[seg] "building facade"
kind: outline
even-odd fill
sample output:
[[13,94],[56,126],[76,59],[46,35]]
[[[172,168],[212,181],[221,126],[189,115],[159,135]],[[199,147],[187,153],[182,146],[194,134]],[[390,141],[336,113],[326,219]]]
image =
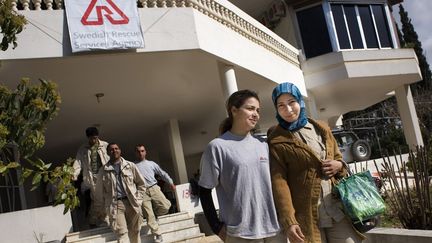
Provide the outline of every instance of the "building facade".
[[[250,89],[258,91],[261,99],[262,117],[259,125],[262,131],[276,123],[274,107],[271,101],[271,91],[278,83],[289,81],[297,84],[306,100],[311,117],[328,121],[331,126],[344,113],[365,108],[386,98],[393,91],[396,95],[407,139],[410,145],[422,144],[409,84],[422,79],[413,49],[400,49],[390,8],[398,1],[368,1],[358,0],[336,1],[290,0],[282,1],[260,0],[174,0],[139,0],[137,4],[145,46],[139,49],[72,53],[65,13],[62,0],[17,0],[15,7],[29,22],[18,38],[18,48],[0,52],[1,65],[0,70],[1,82],[13,88],[22,77],[30,77],[35,83],[38,78],[50,79],[58,84],[62,100],[59,115],[49,124],[46,135],[46,145],[40,155],[44,160],[59,163],[74,156],[80,144],[86,141],[84,131],[87,126],[99,126],[101,139],[120,144],[127,159],[133,160],[134,145],[141,142],[147,145],[149,158],[156,161],[174,177],[177,184],[186,183],[198,168],[201,153],[209,141],[218,135],[219,124],[226,116],[224,105],[227,97],[238,89]],[[38,203],[27,200],[25,207],[33,207]]]

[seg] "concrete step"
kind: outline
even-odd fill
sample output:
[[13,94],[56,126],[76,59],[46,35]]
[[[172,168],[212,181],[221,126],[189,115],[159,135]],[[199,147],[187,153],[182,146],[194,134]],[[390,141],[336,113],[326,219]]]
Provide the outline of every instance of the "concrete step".
[[168,223],[172,221],[177,221],[181,219],[185,219],[192,218],[189,214],[188,212],[178,212],[180,213],[169,214],[157,217],[160,224],[164,223]]
[[[180,227],[188,225],[193,225],[194,223],[193,218],[189,216],[188,212],[183,212],[167,215],[161,216],[158,218],[161,231],[168,231],[173,229],[177,227]],[[111,229],[108,227],[98,227],[100,228],[91,229],[83,231],[70,233],[66,235],[66,242],[76,242],[77,240],[96,235],[102,235],[111,232]],[[144,221],[144,225],[141,230],[141,234],[145,234],[150,233],[148,226],[146,221]]]
[[[176,230],[176,229],[195,225],[194,219],[192,218],[188,218],[190,219],[181,219],[177,221],[173,221],[168,223],[159,224],[159,229],[160,227],[161,232],[166,232]],[[151,234],[151,232],[150,228],[146,225],[144,225],[141,229],[141,235],[146,234]]]
[[[175,242],[180,242],[197,243],[206,236],[202,232],[201,234],[198,225],[189,226],[170,231],[162,232],[163,241],[164,243]],[[100,241],[81,241],[84,243],[99,243],[104,242],[115,243],[117,242],[114,234],[111,235],[115,238],[106,237]],[[142,233],[141,238],[142,243],[154,243],[154,236],[150,234],[144,235]]]
[[[164,242],[175,242],[181,240],[185,241],[184,240],[192,238],[196,238],[198,236],[204,236],[204,234],[200,232],[199,226],[197,224],[192,226],[186,227],[182,229],[176,229],[171,231],[163,232],[162,234]],[[150,236],[150,240],[153,240],[153,236],[151,234]]]
[[223,243],[223,242],[219,237],[215,235],[207,236],[200,235],[196,237],[191,237],[187,239],[175,241],[175,243]]
[[[200,233],[198,224],[197,225],[189,226],[170,231],[162,232],[164,242],[169,242],[184,241],[188,239],[195,238],[204,237],[204,233]],[[116,242],[116,235],[112,232],[107,232],[107,233],[95,235],[90,236],[78,239],[71,242],[78,243],[99,243],[112,242],[112,243]],[[149,243],[155,242],[154,241],[153,235],[149,234],[142,234],[141,237],[142,242],[144,243],[148,242]]]
[[171,242],[173,243],[207,243],[203,240],[205,239],[205,235],[204,233],[200,233],[195,236],[188,236],[188,238],[184,239],[178,239],[174,241]]
[[66,235],[66,241],[67,243],[72,242],[74,242],[80,239],[95,235],[101,235],[105,233],[109,232],[112,230],[108,227],[98,227],[98,228],[81,231],[77,232],[73,232]]
[[[179,242],[198,243],[204,238],[204,234],[200,232],[199,226],[194,223],[194,219],[187,213],[181,213],[169,215],[159,218],[160,229],[162,233],[165,242]],[[100,228],[79,232],[71,233],[67,235],[66,242],[83,243],[93,243],[112,242],[116,242],[116,237],[109,227],[102,227]],[[141,234],[142,242],[153,242],[153,237],[147,225],[142,227]]]
[[199,243],[223,243],[223,241],[216,235],[209,235],[211,236],[207,236],[202,239]]
[[213,243],[223,243],[223,242],[218,236],[214,235],[207,236],[203,235],[205,236],[201,237],[187,239],[183,241],[178,241],[178,243]]

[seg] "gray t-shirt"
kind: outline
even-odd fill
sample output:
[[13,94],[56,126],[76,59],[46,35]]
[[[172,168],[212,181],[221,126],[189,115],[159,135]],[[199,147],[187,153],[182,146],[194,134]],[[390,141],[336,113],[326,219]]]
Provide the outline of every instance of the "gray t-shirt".
[[135,162],[137,167],[141,174],[144,178],[145,179],[146,187],[149,187],[154,185],[158,183],[155,177],[155,174],[160,175],[163,180],[171,185],[173,185],[173,181],[169,175],[163,170],[162,170],[158,164],[153,161],[146,160],[138,162]]
[[220,212],[220,220],[226,224],[228,235],[236,237],[251,239],[257,239],[269,237],[276,235],[279,231],[279,226],[276,214],[271,186],[268,153],[268,147],[265,141],[260,140],[252,135],[242,136],[237,136],[228,131],[219,137],[211,141],[204,152],[201,159],[201,173],[199,185],[205,188],[211,189],[216,187]]

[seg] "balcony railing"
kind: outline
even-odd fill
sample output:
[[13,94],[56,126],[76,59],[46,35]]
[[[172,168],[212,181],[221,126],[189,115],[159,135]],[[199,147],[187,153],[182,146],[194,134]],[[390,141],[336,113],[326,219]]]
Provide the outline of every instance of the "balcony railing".
[[[244,19],[238,14],[214,0],[138,0],[137,3],[139,8],[193,8],[224,25],[248,39],[296,66],[299,67],[298,53],[296,49],[292,47],[287,43],[283,43],[261,29],[264,28]],[[36,11],[43,10],[49,11],[64,8],[63,0],[14,0],[13,9],[16,10],[32,10]]]

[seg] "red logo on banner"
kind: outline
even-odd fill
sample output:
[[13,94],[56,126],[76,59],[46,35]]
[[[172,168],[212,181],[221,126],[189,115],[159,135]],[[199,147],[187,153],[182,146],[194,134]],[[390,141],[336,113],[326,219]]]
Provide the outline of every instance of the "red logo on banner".
[[[104,15],[108,20],[111,24],[115,25],[128,24],[129,20],[129,19],[119,8],[112,0],[106,0],[109,6],[95,6],[98,0],[92,0],[89,5],[81,19],[81,23],[84,25],[103,25],[103,22],[102,11],[106,11]],[[96,8],[97,18],[97,20],[92,21],[88,19],[91,12],[92,12],[94,8]],[[117,20],[112,17],[113,11],[120,15],[121,19]]]

